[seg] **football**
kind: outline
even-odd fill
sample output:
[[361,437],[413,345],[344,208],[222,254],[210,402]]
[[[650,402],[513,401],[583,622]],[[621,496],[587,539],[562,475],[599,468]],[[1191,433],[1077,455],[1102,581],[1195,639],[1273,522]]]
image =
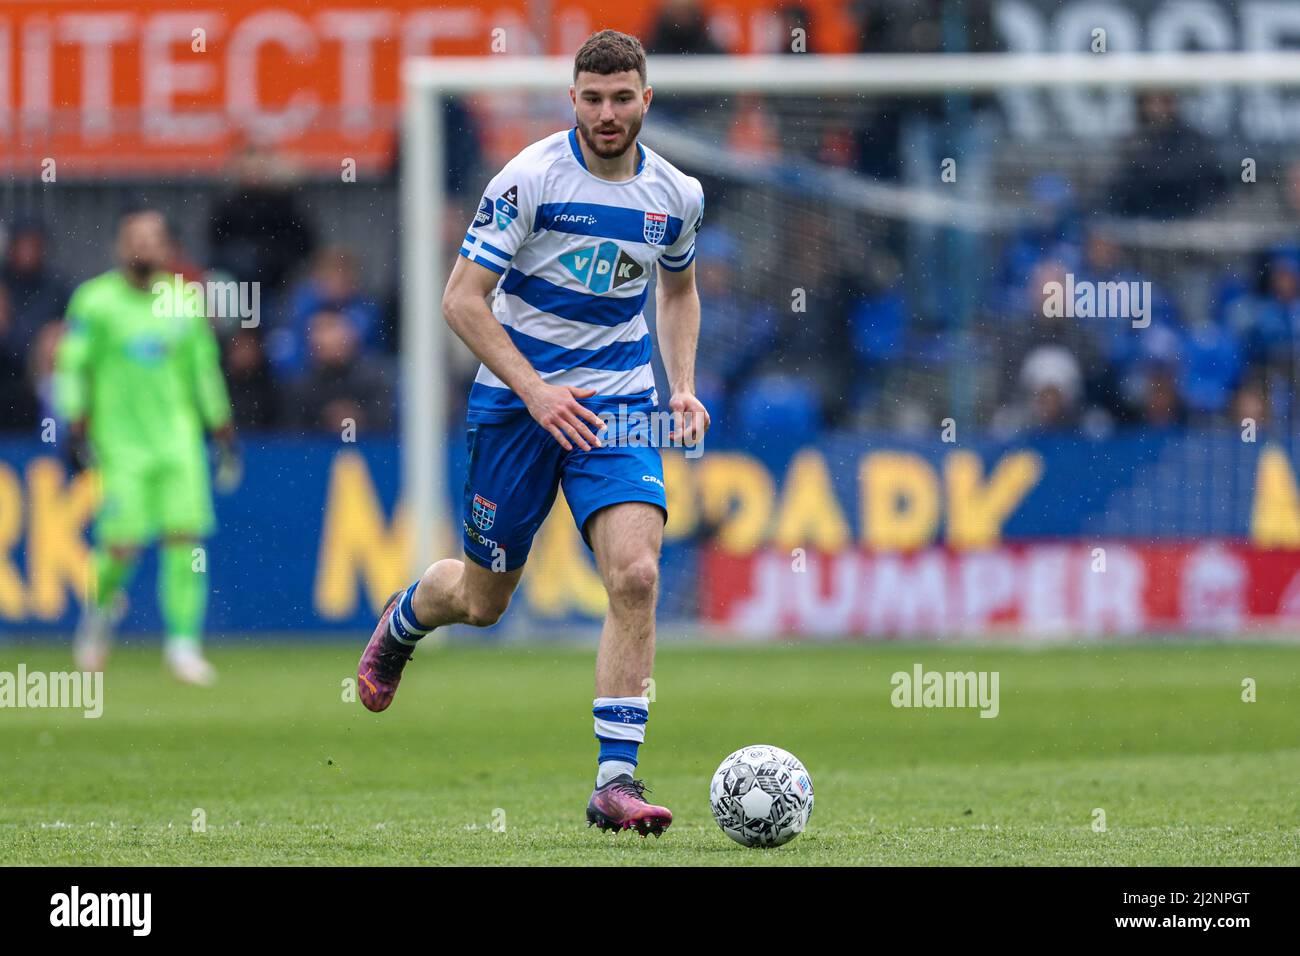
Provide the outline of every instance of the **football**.
[[776,847],[791,841],[806,828],[814,803],[813,785],[810,775],[802,763],[792,754],[778,747],[767,745],[751,745],[735,751],[722,761],[713,776],[710,788],[710,800],[714,818],[725,833],[735,841],[747,847]]

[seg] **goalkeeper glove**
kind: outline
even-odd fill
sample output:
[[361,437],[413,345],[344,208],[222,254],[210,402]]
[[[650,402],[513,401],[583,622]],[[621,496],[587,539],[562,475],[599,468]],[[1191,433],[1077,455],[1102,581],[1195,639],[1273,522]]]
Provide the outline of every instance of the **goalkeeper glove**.
[[216,469],[214,483],[216,490],[222,494],[229,494],[235,491],[242,482],[244,470],[242,453],[232,428],[226,428],[214,435],[214,442],[216,454]]
[[69,423],[66,428],[67,438],[62,444],[63,457],[70,476],[74,477],[83,471],[90,469],[93,465],[93,460],[86,432],[85,420]]

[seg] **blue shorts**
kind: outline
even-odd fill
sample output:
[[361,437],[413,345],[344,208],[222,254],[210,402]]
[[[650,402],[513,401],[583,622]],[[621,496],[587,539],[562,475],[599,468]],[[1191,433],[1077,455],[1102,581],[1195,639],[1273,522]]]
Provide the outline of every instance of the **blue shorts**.
[[612,441],[602,433],[603,446],[586,452],[575,446],[568,452],[526,412],[504,421],[475,423],[468,425],[468,469],[463,498],[463,537],[466,556],[489,569],[503,554],[505,571],[524,566],[534,537],[551,508],[561,485],[575,522],[588,546],[586,523],[600,509],[623,502],[645,502],[659,507],[668,518],[662,461],[657,447]]

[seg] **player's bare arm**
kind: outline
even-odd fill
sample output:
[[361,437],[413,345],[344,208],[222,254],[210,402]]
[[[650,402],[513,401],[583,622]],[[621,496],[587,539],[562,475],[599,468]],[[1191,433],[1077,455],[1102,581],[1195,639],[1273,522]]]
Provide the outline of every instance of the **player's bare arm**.
[[442,308],[446,322],[481,362],[511,388],[524,402],[530,414],[566,451],[573,449],[570,439],[586,452],[602,444],[594,432],[605,427],[601,419],[578,401],[596,394],[594,389],[548,385],[513,343],[487,305],[486,298],[500,278],[490,270],[458,257],[444,294]]
[[695,281],[695,268],[693,264],[680,272],[659,268],[656,292],[658,343],[671,388],[669,405],[674,417],[673,435],[688,447],[696,445],[710,427],[710,415],[695,394],[694,370],[701,316],[700,302]]

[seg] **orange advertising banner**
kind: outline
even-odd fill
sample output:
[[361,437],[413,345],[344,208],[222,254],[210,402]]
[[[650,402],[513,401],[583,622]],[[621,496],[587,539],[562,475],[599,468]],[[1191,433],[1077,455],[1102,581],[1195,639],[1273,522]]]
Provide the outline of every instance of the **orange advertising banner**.
[[[399,65],[406,56],[569,54],[594,30],[609,27],[647,36],[664,3],[641,0],[496,0],[486,3],[458,0],[302,0],[120,3],[115,0],[6,0],[0,4],[0,168],[22,179],[90,177],[212,173],[245,143],[270,147],[322,173],[337,173],[348,158],[363,172],[391,162],[400,103]],[[732,53],[772,51],[790,42],[779,0],[701,0],[714,38]],[[802,0],[811,18],[807,49],[816,52],[850,52],[856,39],[849,21],[847,0]]]

